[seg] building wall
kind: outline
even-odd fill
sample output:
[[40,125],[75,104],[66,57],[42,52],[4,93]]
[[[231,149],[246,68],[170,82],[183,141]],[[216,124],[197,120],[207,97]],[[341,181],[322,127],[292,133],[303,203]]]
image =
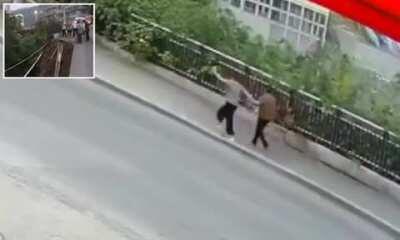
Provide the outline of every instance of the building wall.
[[253,29],[256,34],[260,34],[270,43],[284,39],[291,43],[299,52],[304,52],[316,44],[323,44],[325,41],[329,16],[329,10],[326,9],[306,0],[219,0],[221,8],[228,8],[232,10],[238,19]]
[[[263,38],[267,40],[270,38],[270,34],[271,26],[270,24],[265,24],[265,20],[264,19],[251,14],[244,14],[241,9],[233,7],[230,9],[236,17],[236,18],[242,22],[246,25],[251,27],[254,32],[255,33],[262,36]],[[230,6],[225,4],[221,4],[221,7],[228,7]]]
[[[67,17],[70,16],[81,16],[86,13],[86,14],[90,12],[91,6],[71,6],[65,7],[58,5],[50,5],[46,6],[38,6],[29,8],[19,9],[11,12],[14,14],[22,14],[24,17],[24,24],[25,28],[33,28],[38,20],[45,20],[55,18],[62,22],[64,18],[64,7],[66,12]],[[37,15],[34,14],[35,11],[37,11]]]

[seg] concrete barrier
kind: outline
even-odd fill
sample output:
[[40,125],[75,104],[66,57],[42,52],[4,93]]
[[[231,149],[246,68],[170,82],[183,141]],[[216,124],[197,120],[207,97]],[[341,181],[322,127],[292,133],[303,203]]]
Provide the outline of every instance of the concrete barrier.
[[288,145],[303,152],[312,158],[320,161],[332,167],[373,188],[392,197],[394,199],[400,204],[400,186],[397,184],[383,177],[369,169],[361,165],[360,161],[348,159],[337,153],[325,147],[313,142],[298,134],[290,131],[286,136]]

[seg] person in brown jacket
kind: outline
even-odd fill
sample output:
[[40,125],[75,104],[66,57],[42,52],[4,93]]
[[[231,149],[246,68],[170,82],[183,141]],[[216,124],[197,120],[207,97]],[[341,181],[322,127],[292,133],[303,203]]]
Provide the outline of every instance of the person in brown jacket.
[[265,148],[268,148],[268,143],[266,140],[263,132],[265,127],[270,123],[268,122],[274,121],[276,117],[277,113],[276,114],[277,108],[277,101],[275,97],[271,94],[267,93],[263,95],[262,95],[260,99],[259,100],[259,108],[257,125],[255,135],[252,141],[253,145],[257,146],[257,142],[259,138],[260,138]]

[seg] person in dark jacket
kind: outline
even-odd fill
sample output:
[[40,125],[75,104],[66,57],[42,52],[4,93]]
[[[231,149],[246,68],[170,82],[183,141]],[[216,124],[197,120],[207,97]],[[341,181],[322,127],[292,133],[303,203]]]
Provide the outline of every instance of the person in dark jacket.
[[86,41],[89,41],[90,39],[89,32],[90,34],[90,25],[88,21],[86,20],[84,21],[85,25],[85,31]]

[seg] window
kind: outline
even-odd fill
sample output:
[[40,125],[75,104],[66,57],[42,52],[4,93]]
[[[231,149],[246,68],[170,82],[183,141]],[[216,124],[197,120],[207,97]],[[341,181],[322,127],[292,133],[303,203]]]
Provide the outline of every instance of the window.
[[319,27],[319,31],[318,35],[320,39],[323,39],[325,30],[323,27]]
[[305,10],[304,17],[304,18],[309,20],[312,21],[313,21],[314,13],[312,10],[306,8]]
[[313,25],[313,29],[312,34],[316,36],[318,36],[319,31],[318,33],[318,31],[319,29],[317,25]]
[[280,9],[287,11],[288,9],[288,1],[286,0],[273,0],[273,6]]
[[241,0],[231,0],[231,5],[236,7],[240,8],[241,4]]
[[247,12],[255,14],[256,10],[256,4],[253,2],[251,2],[247,0],[245,1],[244,10]]
[[315,22],[322,25],[325,25],[326,18],[325,15],[319,13],[315,13]]
[[320,15],[320,19],[319,23],[323,25],[325,25],[326,21],[326,19],[325,15],[321,14]]
[[268,7],[259,6],[259,15],[263,17],[268,17],[269,9]]
[[306,33],[310,34],[312,29],[312,24],[310,22],[304,21],[303,22],[302,31]]
[[321,22],[320,21],[321,14],[317,13],[315,13],[315,22],[317,23]]
[[286,14],[282,13],[281,12],[276,10],[272,10],[271,15],[271,20],[284,24],[286,21]]
[[302,7],[301,6],[294,3],[291,3],[290,12],[296,15],[301,16]]
[[301,20],[299,18],[292,16],[290,16],[289,19],[289,26],[297,30],[300,28]]

